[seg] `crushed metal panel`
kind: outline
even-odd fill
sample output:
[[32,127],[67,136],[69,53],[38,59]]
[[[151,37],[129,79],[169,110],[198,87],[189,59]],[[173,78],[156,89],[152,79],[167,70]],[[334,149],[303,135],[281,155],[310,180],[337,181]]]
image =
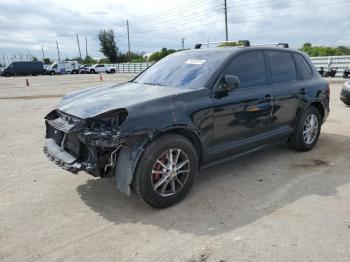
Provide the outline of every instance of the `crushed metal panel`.
[[140,141],[128,147],[123,147],[120,151],[116,168],[116,182],[118,191],[127,195],[130,196],[130,186],[132,182],[133,177],[136,166],[141,155],[144,150],[144,146],[145,146],[149,139],[147,138]]

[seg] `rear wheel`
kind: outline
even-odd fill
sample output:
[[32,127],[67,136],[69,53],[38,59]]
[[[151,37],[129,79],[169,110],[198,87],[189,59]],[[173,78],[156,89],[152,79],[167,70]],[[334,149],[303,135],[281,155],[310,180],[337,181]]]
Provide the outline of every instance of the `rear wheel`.
[[294,132],[293,136],[291,140],[291,144],[296,150],[305,152],[311,150],[316,144],[318,140],[321,128],[321,116],[319,111],[315,106],[311,106],[307,108],[300,118],[298,125]]
[[90,74],[95,74],[95,70],[93,69],[91,69],[90,72]]
[[133,187],[135,191],[145,202],[154,207],[159,208],[164,208],[175,204],[183,199],[192,187],[198,168],[198,160],[197,153],[191,142],[184,137],[176,134],[168,134],[158,138],[146,147],[144,152],[140,158],[133,180]]
[[38,74],[38,72],[34,72],[33,71],[32,76],[37,76]]
[[111,69],[110,72],[112,74],[116,73],[115,69]]

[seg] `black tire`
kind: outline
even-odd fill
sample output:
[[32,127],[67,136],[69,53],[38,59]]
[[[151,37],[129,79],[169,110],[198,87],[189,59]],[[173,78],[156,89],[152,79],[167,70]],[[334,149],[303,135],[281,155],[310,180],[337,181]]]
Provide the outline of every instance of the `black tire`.
[[[315,107],[313,106],[309,106],[303,113],[299,119],[299,121],[291,139],[290,143],[293,148],[299,151],[304,152],[311,150],[316,144],[318,140],[320,133],[322,120],[321,117],[319,110]],[[304,132],[306,132],[306,128],[307,126],[306,122],[309,117],[312,117],[312,115],[316,116],[317,120],[317,130],[314,126],[314,137],[312,141],[306,142],[307,138],[304,137]]]
[[[192,187],[198,170],[198,158],[196,150],[190,141],[184,137],[177,134],[172,134],[170,133],[157,138],[148,145],[146,147],[138,162],[135,172],[132,184],[132,187],[144,202],[156,208],[165,208],[180,202],[185,197]],[[175,158],[178,151],[179,150],[189,161],[185,168],[189,168],[189,172],[183,172],[184,177],[177,177],[180,175],[176,175],[174,186],[177,184],[178,191],[168,196],[163,196],[154,189],[155,183],[159,181],[163,178],[163,173],[160,177],[158,181],[154,181],[154,175],[153,171],[158,159],[166,154],[170,149],[177,150],[177,151],[173,151]],[[159,186],[159,187],[167,185],[166,188],[170,187],[172,191],[171,178]],[[183,179],[181,185],[176,178]],[[187,160],[185,161],[179,157],[179,161],[186,162]],[[164,174],[164,178],[169,175]]]
[[10,73],[6,72],[5,75],[5,77],[10,77],[12,75]]
[[113,69],[111,69],[110,72],[111,74],[115,74],[117,72]]
[[90,74],[95,74],[96,73],[94,69],[91,69],[90,72]]
[[50,75],[55,75],[57,73],[54,71],[50,71]]

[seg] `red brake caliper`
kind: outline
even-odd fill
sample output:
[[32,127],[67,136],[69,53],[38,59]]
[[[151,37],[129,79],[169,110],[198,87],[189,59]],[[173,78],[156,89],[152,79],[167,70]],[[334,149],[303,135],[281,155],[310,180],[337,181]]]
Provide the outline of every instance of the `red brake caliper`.
[[[155,173],[154,172],[153,177],[154,182],[156,182],[161,178],[161,174],[159,173]],[[163,167],[158,163],[157,162],[154,168],[155,171],[162,171]],[[165,157],[164,156],[160,158],[159,161],[163,163],[164,164]]]

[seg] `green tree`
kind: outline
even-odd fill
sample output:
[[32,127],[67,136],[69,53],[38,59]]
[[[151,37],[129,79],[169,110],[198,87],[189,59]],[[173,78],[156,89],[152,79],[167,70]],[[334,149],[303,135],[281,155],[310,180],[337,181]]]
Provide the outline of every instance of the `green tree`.
[[111,30],[105,31],[107,30],[101,30],[98,34],[98,38],[100,42],[100,51],[108,58],[111,63],[116,63],[118,60],[118,50],[114,37],[114,31],[110,29]]
[[86,56],[83,61],[83,64],[95,64],[98,62],[90,56]]
[[70,60],[76,61],[80,64],[82,64],[83,61],[84,60],[79,57],[74,57],[71,59]]
[[34,62],[38,61],[38,58],[35,56],[33,56],[32,59],[32,61],[36,61]]
[[98,60],[98,63],[101,64],[105,64],[114,63],[112,62],[107,58],[102,58]]
[[162,48],[161,51],[154,52],[149,58],[148,60],[151,61],[158,61],[163,58],[172,53],[176,52],[177,50],[172,49]]
[[309,56],[313,57],[322,56],[326,56],[345,55],[350,55],[350,48],[343,46],[334,47],[316,46],[312,46],[312,44],[310,43],[305,43],[301,49],[299,50],[306,52]]
[[44,58],[43,63],[47,65],[52,63],[49,58]]

